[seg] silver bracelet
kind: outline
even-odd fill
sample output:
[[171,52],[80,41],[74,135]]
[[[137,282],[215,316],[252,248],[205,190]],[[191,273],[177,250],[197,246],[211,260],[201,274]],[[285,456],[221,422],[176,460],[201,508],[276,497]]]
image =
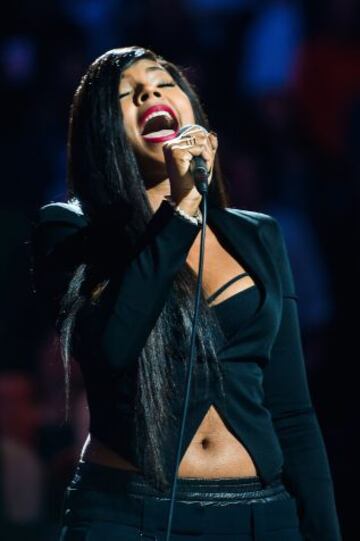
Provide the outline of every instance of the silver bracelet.
[[176,203],[171,197],[172,196],[164,196],[164,199],[174,208],[174,212],[175,212],[196,225],[201,225],[202,223],[202,214],[199,208],[194,216],[192,216],[188,214],[178,205]]

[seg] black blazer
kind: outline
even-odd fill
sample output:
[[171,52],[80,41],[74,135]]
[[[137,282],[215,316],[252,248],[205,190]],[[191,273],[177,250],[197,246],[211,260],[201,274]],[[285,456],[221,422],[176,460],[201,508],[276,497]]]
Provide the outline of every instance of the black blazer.
[[[222,400],[215,381],[210,396],[200,393],[191,398],[183,447],[185,451],[210,404],[214,405],[237,437],[251,453],[262,481],[267,484],[281,471],[299,514],[301,530],[306,540],[337,541],[341,538],[336,510],[332,479],[324,443],[309,391],[301,341],[295,286],[282,231],[276,219],[267,214],[241,209],[208,207],[208,223],[228,251],[240,262],[259,288],[261,295],[260,304],[251,318],[241,322],[237,331],[216,351],[224,369],[226,400]],[[199,226],[174,213],[170,205],[164,200],[153,216],[134,256],[123,265],[122,245],[115,230],[111,246],[116,271],[97,305],[86,305],[79,313],[76,324],[77,354],[84,375],[90,411],[90,431],[132,463],[141,466],[141,457],[136,456],[132,439],[132,410],[134,389],[126,376],[131,374],[135,377],[137,360],[165,302],[175,275],[185,263],[188,252],[200,230]],[[41,208],[34,226],[32,238],[35,286],[49,299],[53,316],[57,314],[58,304],[77,265],[93,255],[90,230],[82,211],[67,204],[53,203]],[[175,458],[177,433],[168,434],[167,456],[169,473]],[[115,434],[114,424],[123,426],[121,438]]]

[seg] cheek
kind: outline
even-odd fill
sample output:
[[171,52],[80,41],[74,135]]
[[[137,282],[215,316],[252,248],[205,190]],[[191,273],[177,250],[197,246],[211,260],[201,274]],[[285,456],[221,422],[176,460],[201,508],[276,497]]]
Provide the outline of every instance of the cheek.
[[121,104],[121,107],[122,119],[119,120],[123,122],[124,130],[129,140],[133,141],[136,132],[134,128],[135,128],[136,119],[134,114],[130,107],[129,107],[125,104]]

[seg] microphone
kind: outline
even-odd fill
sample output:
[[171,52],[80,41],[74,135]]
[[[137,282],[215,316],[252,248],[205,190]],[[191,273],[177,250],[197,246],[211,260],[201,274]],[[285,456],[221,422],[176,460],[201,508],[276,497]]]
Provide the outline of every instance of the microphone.
[[[185,425],[189,403],[194,360],[196,352],[196,328],[198,324],[204,260],[206,227],[207,219],[208,172],[205,160],[200,156],[196,156],[191,159],[190,169],[194,179],[195,186],[199,192],[203,197],[201,203],[203,206],[203,218],[201,230],[201,235],[199,259],[199,269],[196,282],[195,301],[195,305],[192,323],[192,328],[190,344],[189,361],[187,367],[185,391],[181,420],[181,424],[178,436],[177,448],[171,492],[166,535],[165,541],[170,541],[171,530],[175,500],[175,494],[177,482],[177,475],[183,443]],[[203,126],[189,124],[181,127],[177,135],[182,134],[191,128],[196,127],[201,129],[208,133]]]
[[[196,188],[201,195],[207,194],[208,190],[208,178],[209,172],[207,168],[205,160],[202,156],[194,156],[191,161],[190,170],[193,176]],[[202,126],[197,124],[187,124],[182,126],[176,135],[181,135],[193,127],[200,128],[208,135],[208,131]]]

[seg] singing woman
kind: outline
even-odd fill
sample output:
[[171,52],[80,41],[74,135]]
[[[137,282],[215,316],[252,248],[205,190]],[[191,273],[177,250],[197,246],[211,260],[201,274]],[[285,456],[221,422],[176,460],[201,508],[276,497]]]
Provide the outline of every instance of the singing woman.
[[[177,480],[172,539],[212,541],[337,541],[341,539],[331,474],[322,435],[309,392],[299,326],[296,290],[281,227],[275,218],[265,213],[231,207],[218,162],[218,137],[212,132],[196,92],[180,68],[149,50],[134,46],[107,51],[89,66],[74,95],[69,122],[67,197],[64,203],[51,202],[41,207],[34,223],[32,238],[34,289],[43,297],[60,339],[66,374],[67,403],[69,407],[70,360],[80,363],[90,412],[89,433],[63,500],[61,541],[118,539],[125,540],[165,539],[170,497],[183,404],[198,273],[203,204],[190,170],[193,157],[202,156],[209,171],[204,263],[192,387]],[[226,69],[220,71],[226,83]]]

